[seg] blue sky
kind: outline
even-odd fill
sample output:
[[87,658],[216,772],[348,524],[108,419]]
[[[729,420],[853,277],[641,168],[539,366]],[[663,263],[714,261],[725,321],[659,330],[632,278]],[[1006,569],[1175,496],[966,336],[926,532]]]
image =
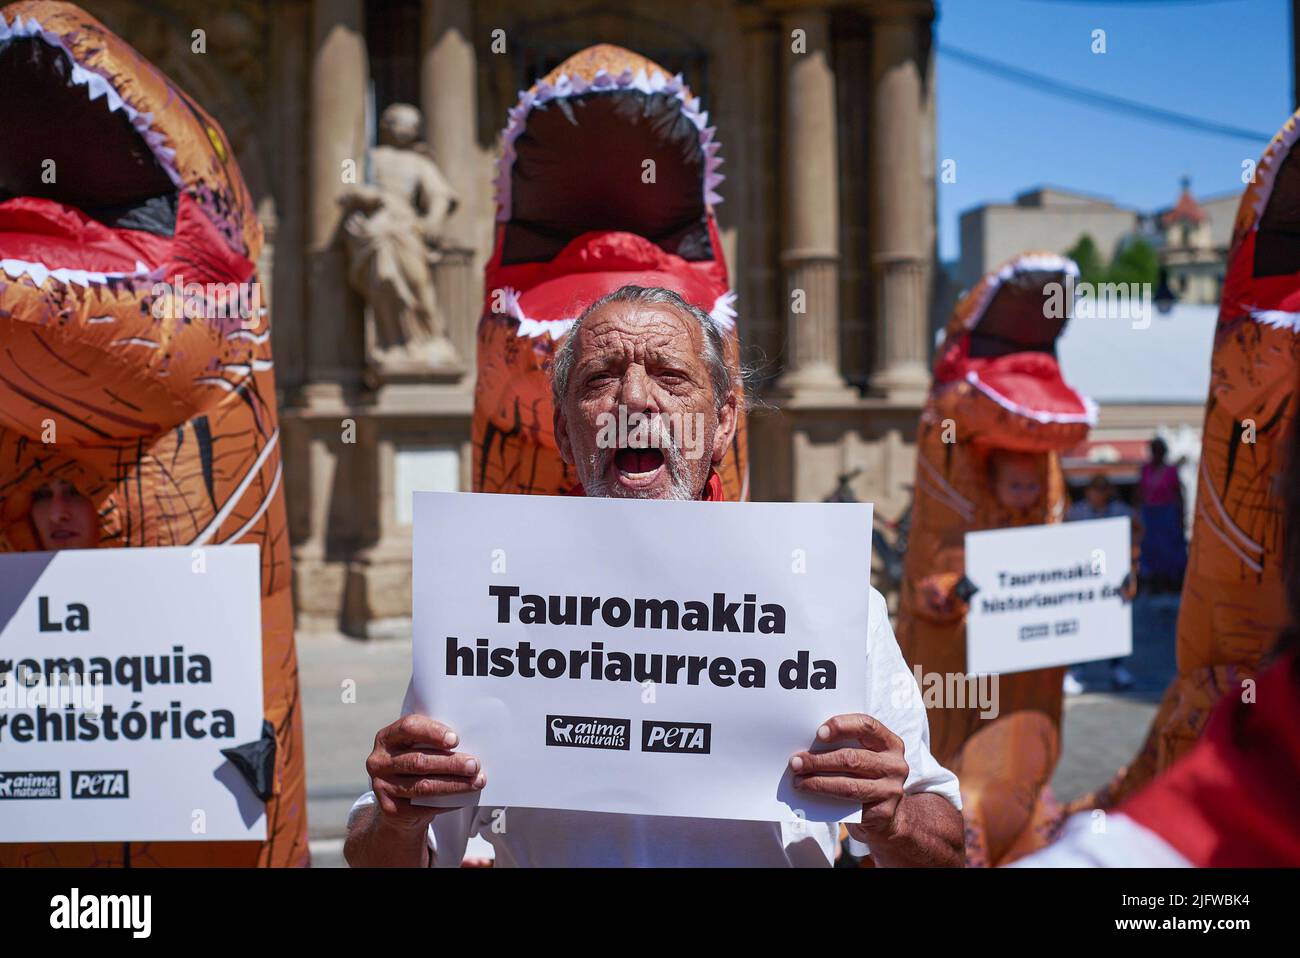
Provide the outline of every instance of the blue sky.
[[[1094,108],[986,74],[937,51],[938,160],[956,160],[956,183],[938,184],[941,259],[959,257],[958,215],[984,202],[1006,202],[1021,191],[1043,183],[1101,195],[1128,206],[1149,209],[1172,204],[1184,174],[1198,197],[1241,189],[1242,160],[1257,158],[1267,141],[1292,111],[1290,0],[939,0],[936,42],[1069,84],[1263,134],[1258,142],[1190,130]],[[1093,30],[1105,30],[1106,53],[1092,53]]]

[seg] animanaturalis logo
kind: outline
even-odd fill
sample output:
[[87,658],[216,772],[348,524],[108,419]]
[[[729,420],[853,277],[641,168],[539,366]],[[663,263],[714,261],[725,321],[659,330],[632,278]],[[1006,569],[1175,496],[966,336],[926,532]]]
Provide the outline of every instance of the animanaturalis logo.
[[629,719],[582,716],[548,715],[546,719],[546,745],[551,746],[629,750],[631,723]]
[[0,771],[0,800],[29,799],[60,799],[60,774],[56,771]]

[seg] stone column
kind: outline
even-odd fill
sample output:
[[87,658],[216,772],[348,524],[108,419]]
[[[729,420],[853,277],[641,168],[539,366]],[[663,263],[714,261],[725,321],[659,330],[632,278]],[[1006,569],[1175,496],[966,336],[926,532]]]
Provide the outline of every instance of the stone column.
[[363,0],[314,0],[312,11],[312,38],[309,99],[310,109],[308,156],[309,193],[307,215],[308,306],[306,342],[309,346],[307,400],[317,397],[341,398],[343,384],[358,380],[361,357],[348,355],[348,326],[358,321],[347,284],[343,252],[336,236],[340,217],[339,196],[345,185],[345,170],[352,171],[355,183],[364,182],[366,157],[365,106],[369,76],[365,37]]
[[284,398],[280,407],[297,403],[307,374],[307,315],[304,305],[305,204],[308,194],[301,170],[307,147],[306,119],[302,105],[302,81],[308,70],[310,21],[311,11],[305,4],[277,4],[270,7],[269,42],[276,55],[267,65],[269,90],[268,105],[270,124],[275,128],[269,132],[274,197],[267,200],[265,210],[274,221],[274,231],[268,229],[263,258],[270,252],[272,269],[263,270],[262,283],[268,288],[277,392]]
[[422,0],[421,108],[425,121],[425,136],[437,164],[460,195],[461,205],[447,222],[448,233],[461,245],[472,246],[478,181],[491,176],[482,166],[477,154],[477,67],[472,38],[474,13],[471,5],[461,0]]
[[924,247],[926,209],[922,163],[922,125],[925,113],[920,46],[920,23],[916,11],[905,8],[885,11],[874,22],[873,54],[871,195],[873,218],[872,266],[876,297],[877,352],[871,382],[871,392],[891,400],[915,402],[924,397],[929,385],[927,330],[927,252]]
[[461,385],[471,390],[475,376],[476,327],[481,305],[476,294],[481,290],[481,275],[475,271],[475,251],[481,224],[480,184],[491,176],[477,148],[477,62],[472,40],[474,13],[472,5],[460,0],[423,0],[421,20],[421,108],[425,122],[425,136],[437,164],[458,194],[461,202],[446,224],[446,250],[434,274],[439,306],[447,320],[449,336],[461,357],[468,357],[466,374]]
[[[824,9],[799,9],[786,11],[781,18],[782,101],[781,106],[781,164],[782,182],[781,263],[786,285],[787,349],[785,368],[777,386],[781,393],[806,399],[841,400],[854,394],[839,372],[839,206],[835,77],[829,58],[829,16]],[[802,50],[794,48],[802,38]]]
[[[361,306],[347,286],[345,257],[337,236],[341,210],[337,201],[345,186],[345,163],[350,161],[356,184],[365,181],[365,101],[369,75],[365,38],[363,0],[311,0],[305,24],[308,85],[305,149],[306,184],[301,211],[302,284],[300,288],[301,341],[306,354],[302,388],[284,418],[291,512],[295,517],[293,557],[297,613],[304,628],[336,626],[345,584],[345,568],[329,555],[331,542],[348,539],[348,530],[338,530],[331,500],[336,484],[354,474],[359,466],[350,440],[339,438],[357,429],[352,404],[363,364]],[[357,504],[363,512],[369,505],[359,495]]]

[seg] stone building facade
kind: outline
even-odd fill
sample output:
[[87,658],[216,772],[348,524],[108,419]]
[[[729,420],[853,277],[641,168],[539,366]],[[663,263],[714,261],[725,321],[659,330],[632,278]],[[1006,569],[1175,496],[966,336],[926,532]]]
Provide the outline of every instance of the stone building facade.
[[1157,245],[1160,264],[1166,275],[1169,289],[1180,303],[1217,306],[1221,298],[1233,225],[1240,200],[1240,191],[1199,202],[1192,194],[1189,180],[1184,177],[1180,194],[1174,205],[1155,216],[1159,231]]
[[[180,83],[224,123],[267,228],[262,270],[271,308],[300,624],[370,637],[401,629],[410,612],[410,490],[469,488],[474,334],[483,302],[482,269],[491,248],[494,211],[491,178],[499,133],[518,92],[570,54],[599,41],[625,45],[682,74],[709,110],[726,158],[719,219],[737,301],[742,341],[766,406],[751,417],[751,496],[756,499],[819,500],[834,492],[840,475],[853,473],[852,492],[891,517],[905,506],[914,466],[913,436],[929,379],[929,311],[935,272],[933,2],[919,0],[229,0],[220,7],[187,0],[80,0]],[[430,267],[439,307],[466,371],[395,384],[376,378],[366,364],[367,303],[349,286],[340,228],[348,168],[362,178],[382,110],[398,101],[420,107],[427,151],[461,199],[446,225],[442,254]],[[793,290],[806,291],[807,313],[791,317]]]
[[1037,187],[1018,194],[1011,203],[984,203],[962,213],[960,217],[961,258],[957,278],[958,289],[970,290],[988,272],[1025,250],[1036,249],[1065,253],[1085,234],[1093,239],[1104,263],[1110,262],[1123,241],[1141,229],[1141,211],[1119,205],[1105,198],[1055,187]]

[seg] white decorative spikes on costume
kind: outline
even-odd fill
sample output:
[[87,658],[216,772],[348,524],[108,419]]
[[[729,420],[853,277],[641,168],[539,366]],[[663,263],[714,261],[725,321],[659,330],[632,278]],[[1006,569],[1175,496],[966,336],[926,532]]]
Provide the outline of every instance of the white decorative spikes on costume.
[[9,258],[0,260],[0,271],[15,281],[27,275],[36,287],[40,288],[51,278],[65,285],[75,285],[85,288],[95,285],[103,285],[115,280],[161,280],[164,271],[162,267],[152,269],[142,262],[136,261],[134,272],[108,272],[60,267],[52,268],[44,264]]
[[970,330],[978,323],[1001,285],[1017,274],[1028,272],[1058,272],[1077,282],[1080,275],[1077,264],[1067,257],[1049,253],[1030,253],[1015,258],[1003,265],[997,272],[986,278],[978,302],[972,309],[965,321],[965,327]]
[[514,144],[525,128],[528,115],[534,107],[553,101],[593,92],[615,92],[625,90],[636,90],[646,94],[661,93],[674,96],[682,105],[682,112],[699,130],[699,144],[705,155],[705,175],[703,179],[703,199],[706,206],[711,207],[723,201],[716,189],[726,177],[717,171],[724,161],[720,154],[720,144],[715,141],[716,128],[708,125],[709,113],[700,109],[700,100],[690,94],[680,73],[670,79],[657,69],[648,75],[643,67],[634,74],[629,67],[614,77],[601,67],[589,84],[583,77],[563,74],[552,84],[540,79],[532,89],[521,92],[518,103],[508,111],[508,120],[494,182],[498,207],[497,221],[508,222],[512,214],[511,174],[516,156]]
[[[510,287],[502,289],[503,306],[506,312],[518,322],[517,335],[535,338],[547,334],[554,340],[558,340],[564,336],[576,321],[577,317],[548,320],[532,319],[525,314],[520,303],[518,291]],[[735,325],[737,313],[734,307],[737,295],[734,291],[729,291],[717,297],[709,313],[711,319],[725,331],[731,330]]]
[[4,16],[0,13],[0,41],[16,38],[36,38],[66,54],[72,66],[70,79],[73,84],[85,87],[91,103],[102,97],[110,112],[124,112],[132,126],[146,143],[166,174],[179,189],[184,185],[175,163],[175,150],[166,145],[166,134],[152,128],[153,114],[139,112],[127,102],[108,78],[82,66],[58,34],[44,30],[34,17],[16,16],[12,24],[6,23]]

